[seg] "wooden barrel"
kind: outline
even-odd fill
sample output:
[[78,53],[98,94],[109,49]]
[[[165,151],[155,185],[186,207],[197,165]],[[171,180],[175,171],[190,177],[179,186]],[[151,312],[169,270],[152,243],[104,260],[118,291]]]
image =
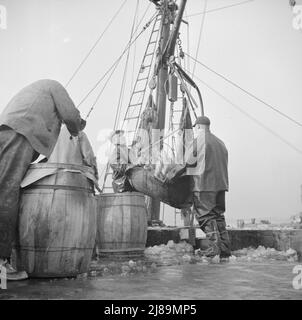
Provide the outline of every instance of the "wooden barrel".
[[57,173],[44,177],[23,189],[20,202],[18,242],[17,250],[17,264],[18,268],[26,270],[31,277],[71,277],[88,271],[95,242],[96,228],[97,202],[93,192],[93,186],[91,182],[83,173],[90,170],[90,168],[76,165],[43,163],[31,165],[30,170],[39,177],[39,170],[53,168],[60,169]]
[[97,243],[99,256],[102,258],[117,259],[128,259],[143,256],[147,238],[147,212],[144,195],[136,192],[126,192],[124,193],[119,193],[101,194],[98,198],[97,236]]

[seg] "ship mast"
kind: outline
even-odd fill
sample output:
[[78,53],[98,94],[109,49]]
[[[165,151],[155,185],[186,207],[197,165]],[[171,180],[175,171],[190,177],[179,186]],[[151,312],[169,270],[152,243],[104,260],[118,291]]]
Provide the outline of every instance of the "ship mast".
[[[175,47],[183,15],[187,0],[182,0],[178,8],[173,0],[162,0],[160,3],[160,9],[162,13],[160,36],[160,45],[157,66],[158,66],[157,75],[156,101],[156,105],[158,109],[158,113],[157,122],[153,124],[153,128],[158,130],[153,130],[152,139],[152,145],[159,145],[161,151],[163,147],[163,139],[165,126],[166,112],[166,104],[167,100],[165,87],[168,76],[168,61],[170,57],[174,55]],[[152,220],[159,220],[160,214],[160,201],[156,199],[151,199],[149,210],[150,211]],[[173,22],[173,27],[170,31],[170,26]],[[161,140],[160,144],[156,144],[155,142]],[[177,16],[175,17],[176,12],[177,12]]]

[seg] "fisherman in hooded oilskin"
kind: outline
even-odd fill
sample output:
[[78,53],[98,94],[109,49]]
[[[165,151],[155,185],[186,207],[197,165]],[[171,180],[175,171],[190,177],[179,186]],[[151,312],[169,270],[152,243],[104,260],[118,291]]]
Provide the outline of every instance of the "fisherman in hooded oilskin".
[[85,127],[86,121],[82,119],[78,110],[75,106],[64,87],[56,81],[47,79],[37,81],[21,90],[18,94],[14,96],[0,116],[0,266],[6,268],[6,272],[7,280],[21,280],[27,278],[26,271],[21,271],[17,272],[10,264],[10,259],[13,241],[17,227],[17,218],[19,207],[20,184],[31,163],[38,158],[40,154],[48,158],[51,154],[57,141],[60,131],[62,123],[64,123],[72,136],[77,136],[81,130]]
[[202,230],[207,235],[207,248],[202,253],[210,258],[218,255],[222,258],[228,258],[231,254],[229,237],[226,228],[226,224],[224,215],[225,209],[225,192],[229,190],[228,173],[228,152],[225,144],[210,131],[210,122],[209,118],[203,116],[197,118],[194,127],[195,138],[186,155],[187,169],[186,174],[193,175],[193,207],[196,219],[197,219]]
[[126,176],[126,171],[130,163],[129,154],[129,148],[127,147],[126,140],[123,130],[114,130],[110,136],[110,140],[113,146],[113,150],[111,154],[109,159],[109,163],[113,171],[112,178],[112,186],[115,193],[130,191],[133,190]]

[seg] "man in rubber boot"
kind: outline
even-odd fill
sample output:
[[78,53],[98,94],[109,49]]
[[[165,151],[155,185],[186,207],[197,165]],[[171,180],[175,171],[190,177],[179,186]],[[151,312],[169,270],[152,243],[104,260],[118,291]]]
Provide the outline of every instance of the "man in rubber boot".
[[53,80],[39,80],[21,90],[9,103],[0,116],[0,267],[6,269],[6,280],[22,280],[28,278],[25,271],[17,271],[11,266],[10,261],[12,250],[12,246],[16,235],[19,204],[20,184],[31,163],[41,154],[48,158],[52,152],[60,132],[61,126],[64,121],[71,135],[77,136],[80,131],[84,129],[86,122],[81,118],[79,113],[64,87],[59,83]]
[[187,161],[187,174],[193,175],[193,207],[195,216],[199,223],[202,230],[207,235],[207,249],[201,252],[206,256],[213,257],[218,255],[222,258],[228,258],[231,254],[229,237],[226,228],[226,224],[224,215],[225,209],[225,192],[228,191],[228,152],[223,142],[210,132],[210,119],[204,116],[197,118],[194,127],[195,138],[186,155]]

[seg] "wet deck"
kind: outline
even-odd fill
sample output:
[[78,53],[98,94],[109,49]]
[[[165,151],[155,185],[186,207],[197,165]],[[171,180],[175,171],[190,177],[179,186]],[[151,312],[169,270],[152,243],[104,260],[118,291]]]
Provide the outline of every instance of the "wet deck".
[[246,263],[194,264],[160,267],[153,272],[135,274],[126,276],[116,275],[69,280],[65,279],[59,280],[28,280],[21,282],[9,282],[7,290],[0,290],[0,299],[101,299],[105,300],[124,299],[152,299],[156,300],[161,299],[244,299],[302,299],[302,289],[298,290],[294,289],[292,283],[294,277],[293,268],[297,263],[274,261],[276,262]]

